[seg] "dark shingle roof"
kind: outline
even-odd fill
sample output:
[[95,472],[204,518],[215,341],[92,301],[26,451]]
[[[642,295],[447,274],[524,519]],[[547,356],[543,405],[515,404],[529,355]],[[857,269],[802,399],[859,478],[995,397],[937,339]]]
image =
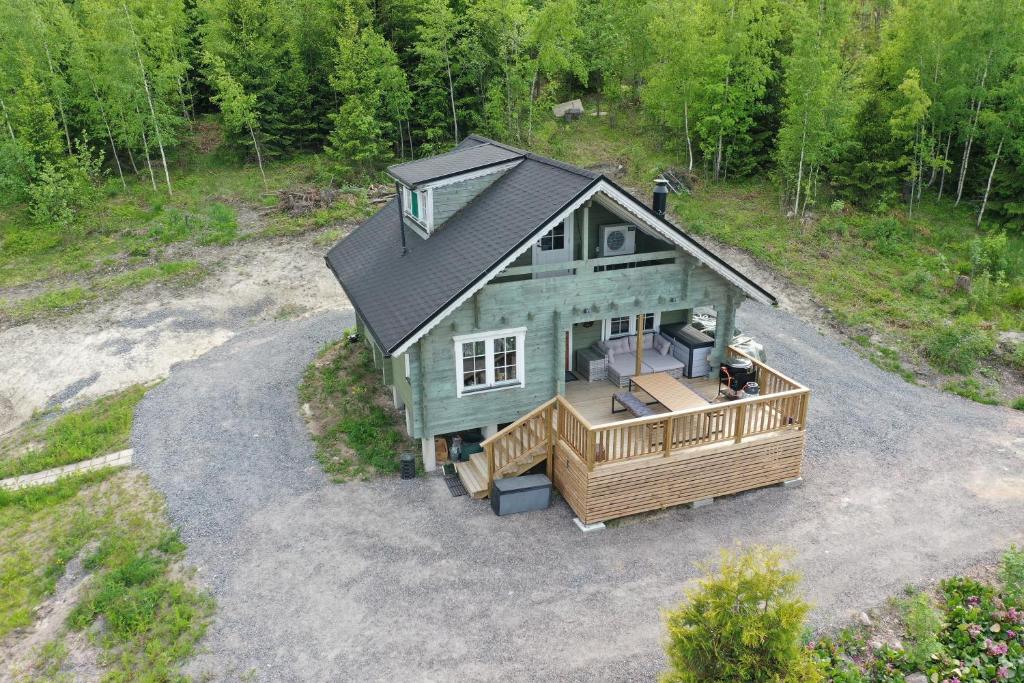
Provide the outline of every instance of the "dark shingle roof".
[[488,142],[468,148],[492,147],[524,157],[522,162],[503,175],[424,240],[406,229],[407,252],[402,254],[398,202],[394,199],[330,250],[325,259],[381,348],[389,355],[445,307],[486,274],[599,178],[597,174]]
[[391,166],[387,169],[391,175],[407,186],[415,186],[475,170],[511,161],[523,157],[523,152],[474,137],[469,137],[455,149],[447,153]]
[[[398,200],[391,201],[330,250],[325,259],[379,346],[389,355],[433,320],[447,306],[468,291],[514,251],[528,242],[542,227],[600,180],[628,196],[624,190],[599,174],[471,135],[446,155],[399,165],[391,169],[432,161],[476,150],[481,155],[502,152],[523,160],[480,193],[424,240],[411,230],[405,229],[407,250],[403,254]],[[766,302],[775,303],[774,296],[642,203],[636,204],[654,221],[673,231],[692,253],[723,275]],[[448,170],[456,166],[446,161]]]

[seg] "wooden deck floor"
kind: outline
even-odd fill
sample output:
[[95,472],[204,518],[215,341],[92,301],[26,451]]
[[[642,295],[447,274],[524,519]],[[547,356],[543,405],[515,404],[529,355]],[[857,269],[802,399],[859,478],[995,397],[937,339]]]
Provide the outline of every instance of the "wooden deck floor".
[[[630,419],[634,417],[627,411],[611,414],[611,398],[614,393],[626,390],[608,381],[587,382],[584,378],[565,384],[565,397],[580,414],[594,426]],[[718,393],[718,381],[705,378],[681,379],[683,384],[710,402]],[[666,412],[662,407],[652,404],[651,409],[656,413]]]

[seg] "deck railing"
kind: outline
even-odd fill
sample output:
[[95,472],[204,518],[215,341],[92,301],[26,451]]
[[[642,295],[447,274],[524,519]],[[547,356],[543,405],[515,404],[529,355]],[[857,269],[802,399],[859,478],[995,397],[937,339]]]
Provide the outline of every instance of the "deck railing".
[[561,395],[551,399],[483,442],[488,464],[488,488],[508,464],[536,453],[542,446],[548,449],[549,476],[551,464],[551,449],[556,441],[563,443],[593,471],[595,467],[651,456],[669,456],[685,449],[727,442],[740,443],[750,437],[787,430],[805,429],[810,390],[733,347],[728,347],[728,355],[748,358],[757,366],[762,395],[707,406],[595,426],[587,420]]
[[510,464],[533,453],[542,447],[550,451],[555,435],[553,422],[555,411],[556,399],[551,399],[481,443],[486,455],[488,464],[488,492],[495,478],[500,477],[503,469]]

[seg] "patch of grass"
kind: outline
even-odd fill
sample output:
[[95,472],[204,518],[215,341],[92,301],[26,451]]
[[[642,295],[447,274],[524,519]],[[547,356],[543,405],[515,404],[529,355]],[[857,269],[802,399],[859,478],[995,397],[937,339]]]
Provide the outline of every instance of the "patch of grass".
[[130,289],[136,289],[151,283],[173,284],[179,286],[192,286],[199,283],[207,274],[207,270],[195,260],[165,262],[128,271],[115,275],[96,279],[90,290],[79,286],[48,291],[12,305],[6,305],[0,302],[0,317],[8,318],[16,325],[30,320],[68,314],[81,310],[88,304]]
[[96,294],[79,286],[68,287],[45,292],[12,305],[0,302],[0,313],[16,322],[22,322],[41,315],[69,314],[81,309],[89,302],[96,298]]
[[163,262],[153,266],[148,266],[99,280],[99,288],[111,292],[117,292],[141,287],[153,283],[188,285],[196,284],[206,275],[206,271],[201,264],[193,260]]
[[[48,421],[44,418],[37,420],[22,430],[18,436],[0,441],[0,479],[36,472],[81,461],[127,448],[134,411],[147,389],[139,385],[100,399],[88,405]],[[39,442],[36,446],[19,455],[12,454],[34,442]]]
[[977,368],[979,361],[992,354],[997,346],[991,335],[973,325],[961,324],[936,329],[928,334],[924,342],[924,354],[937,368],[951,373],[970,374]]
[[360,342],[347,342],[347,334],[344,340],[326,346],[307,369],[299,390],[300,399],[309,406],[309,420],[317,448],[316,457],[335,482],[367,477],[374,473],[396,473],[399,468],[398,453],[407,450],[418,451],[402,429],[402,418],[389,407],[390,398],[380,380],[380,372],[374,367],[372,355],[366,345]]
[[995,390],[990,387],[983,386],[978,380],[972,378],[967,378],[946,383],[943,388],[947,391],[976,402],[989,405],[998,405],[1000,401],[999,397]]
[[[53,593],[70,560],[84,554],[83,570],[93,575],[66,622],[66,628],[85,631],[90,642],[100,649],[100,662],[105,681],[166,681],[179,679],[178,664],[192,654],[207,625],[214,604],[190,585],[179,566],[185,548],[167,522],[162,499],[137,472],[106,470],[60,480],[54,484],[0,496],[0,636],[31,623],[35,608]],[[63,629],[39,652],[34,671],[48,679],[61,679],[67,650],[64,641],[67,631]]]
[[1014,409],[1024,411],[1024,395],[1016,398],[1012,401],[1011,406]]

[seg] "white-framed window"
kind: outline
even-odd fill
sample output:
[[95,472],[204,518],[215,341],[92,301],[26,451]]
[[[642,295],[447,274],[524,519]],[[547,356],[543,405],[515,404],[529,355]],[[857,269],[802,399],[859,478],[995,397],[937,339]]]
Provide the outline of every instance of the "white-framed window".
[[565,249],[566,232],[565,223],[564,221],[558,224],[538,241],[538,248],[542,251],[560,251]]
[[[604,326],[604,338],[609,339],[636,334],[636,329],[637,315],[628,315],[626,316],[618,316],[607,319]],[[645,332],[655,331],[659,328],[660,316],[659,312],[644,314],[644,318],[643,327]]]
[[454,338],[454,350],[456,365],[456,377],[457,395],[462,396],[466,394],[497,389],[523,386],[525,382],[524,344],[526,328],[516,328],[479,334],[462,335]]
[[402,200],[403,208],[405,215],[410,217],[415,221],[428,229],[432,226],[432,190],[429,188],[422,190],[417,190],[402,186],[402,191],[403,195]]

